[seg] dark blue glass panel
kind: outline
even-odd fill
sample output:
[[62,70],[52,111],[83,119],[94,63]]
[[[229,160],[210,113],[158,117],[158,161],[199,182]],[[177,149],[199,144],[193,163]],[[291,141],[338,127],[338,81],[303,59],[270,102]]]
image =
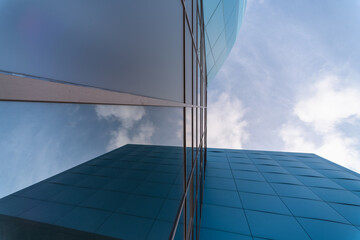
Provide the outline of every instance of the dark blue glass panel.
[[133,216],[114,213],[111,215],[97,231],[97,233],[108,236],[123,239],[146,239],[146,237],[149,233],[153,224],[154,220],[150,219]]
[[65,227],[90,232],[95,232],[104,222],[110,215],[110,213],[108,212],[103,211],[94,209],[84,208],[79,207],[74,209],[66,215],[56,222],[56,224]]

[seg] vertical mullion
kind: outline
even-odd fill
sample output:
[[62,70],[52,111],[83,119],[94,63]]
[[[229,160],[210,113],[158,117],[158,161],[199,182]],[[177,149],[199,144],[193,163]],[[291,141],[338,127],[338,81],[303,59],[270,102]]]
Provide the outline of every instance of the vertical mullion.
[[[184,190],[183,194],[187,193],[186,192],[187,187],[186,174],[187,170],[186,161],[186,107],[183,107],[183,152],[184,156],[183,161],[184,174],[183,178]],[[185,36],[186,32],[185,25],[185,13],[186,15],[184,3],[183,6],[183,56],[183,92],[184,104],[186,104],[186,61],[185,57],[186,52],[185,45]],[[185,196],[184,209],[183,207],[184,215],[184,239],[186,239],[187,231],[187,200],[187,196]]]

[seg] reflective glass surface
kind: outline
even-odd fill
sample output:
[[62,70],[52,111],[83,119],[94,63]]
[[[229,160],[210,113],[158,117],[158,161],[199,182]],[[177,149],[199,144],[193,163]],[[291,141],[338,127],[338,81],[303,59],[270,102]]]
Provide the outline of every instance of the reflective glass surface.
[[242,22],[244,15],[246,4],[246,0],[209,0],[204,2],[204,15],[206,39],[206,55],[208,80],[212,80],[220,69],[234,45],[237,34]]
[[105,89],[183,102],[183,50],[182,35],[183,17],[181,1],[156,0],[152,1],[142,0],[110,0],[105,4],[100,0],[94,0],[87,2],[80,0],[70,0],[50,2],[39,0],[29,2],[21,0],[6,0],[1,2],[0,11],[0,61],[0,71],[33,76],[58,81],[89,86]]
[[360,175],[313,154],[256,151],[227,149],[208,149],[203,214],[200,237],[206,239],[233,239],[349,239],[360,239],[359,220],[360,199],[358,187],[360,183]]

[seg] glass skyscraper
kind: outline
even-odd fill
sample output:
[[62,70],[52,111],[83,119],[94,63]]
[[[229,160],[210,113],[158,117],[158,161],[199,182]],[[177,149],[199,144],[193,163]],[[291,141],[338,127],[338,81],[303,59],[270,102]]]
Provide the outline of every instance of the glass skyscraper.
[[[116,172],[116,167],[103,170],[109,175],[95,175],[83,180],[85,185],[77,185],[76,180],[61,174],[58,179],[66,178],[69,186],[62,189],[64,182],[43,182],[29,187],[30,194],[18,199],[18,195],[3,199],[5,212],[12,209],[9,203],[15,206],[33,206],[37,217],[23,218],[16,214],[9,214],[21,220],[8,227],[2,224],[1,235],[9,238],[22,233],[30,239],[46,238],[69,237],[68,230],[65,225],[60,231],[56,215],[64,213],[98,191],[93,188],[106,182],[110,176],[127,175],[121,182],[135,191],[134,181],[146,181],[140,192],[134,192],[134,199],[129,198],[120,215],[115,211],[119,206],[106,205],[102,197],[121,204],[120,193],[113,193],[108,189],[92,201],[102,202],[107,209],[92,207],[93,213],[88,215],[81,211],[68,216],[74,221],[84,221],[84,227],[94,226],[93,230],[77,228],[86,232],[94,232],[103,210],[111,212],[108,229],[123,229],[118,237],[145,239],[155,227],[168,238],[198,238],[203,193],[207,143],[207,83],[216,73],[231,49],[242,21],[246,0],[217,0],[213,1],[183,0],[127,0],[123,1],[111,0],[106,2],[98,0],[44,1],[5,0],[0,5],[0,98],[2,106],[15,110],[20,105],[32,109],[47,107],[34,119],[39,120],[51,109],[61,109],[65,103],[71,105],[88,104],[96,109],[96,113],[104,118],[115,115],[104,105],[120,105],[114,110],[121,121],[122,125],[111,149],[129,143],[145,143],[149,133],[154,133],[155,144],[170,145],[174,152],[167,154],[166,149],[143,155],[142,151],[129,153],[128,161],[137,159],[137,163],[119,162],[122,173]],[[157,211],[166,202],[170,213],[175,209],[174,218],[165,223],[155,223]],[[166,194],[150,195],[166,189],[177,180],[171,191],[181,198],[165,202]],[[62,194],[54,203],[52,193]],[[146,220],[139,219],[138,212],[144,212]],[[85,174],[90,174],[94,166],[88,166]],[[155,170],[153,174],[145,175],[144,170]],[[135,125],[140,118],[145,124]],[[38,206],[35,201],[44,201]],[[164,166],[156,166],[163,161]],[[33,222],[43,222],[40,226]],[[78,173],[72,177],[79,178]],[[28,202],[22,203],[25,197]],[[130,229],[132,234],[126,235]],[[30,189],[38,188],[35,192]]]
[[[313,154],[221,149],[207,149],[207,114],[207,85],[219,70],[231,50],[242,22],[246,5],[246,0],[128,0],[118,1],[82,0],[44,1],[5,0],[0,3],[0,94],[1,106],[14,109],[21,105],[29,109],[41,109],[35,120],[39,120],[52,109],[60,109],[64,106],[86,106],[101,119],[114,119],[122,123],[112,134],[108,153],[85,159],[51,177],[0,199],[0,239],[242,239],[360,239],[360,179],[359,175]],[[107,135],[93,134],[96,143],[110,140]],[[65,137],[66,146],[72,151],[73,139]],[[153,138],[152,144],[145,144],[150,134]],[[92,126],[87,125],[85,131],[92,131]],[[82,127],[64,122],[74,128]],[[58,137],[61,128],[52,137]],[[104,126],[99,126],[101,134]]]
[[[194,175],[194,185],[204,184],[204,189],[199,201],[202,202],[202,211],[197,207],[198,212],[190,237],[205,239],[360,239],[360,175],[313,154],[225,149],[216,149],[210,148],[207,153],[205,180],[197,178],[198,174]],[[1,236],[6,239],[20,239],[24,236],[31,239],[168,239],[178,216],[178,212],[182,197],[183,160],[181,147],[129,144],[112,151],[8,196],[0,200],[0,216]],[[184,239],[184,213],[182,213],[173,239]],[[191,207],[191,199],[187,198],[187,203]],[[192,168],[187,168],[188,174]]]

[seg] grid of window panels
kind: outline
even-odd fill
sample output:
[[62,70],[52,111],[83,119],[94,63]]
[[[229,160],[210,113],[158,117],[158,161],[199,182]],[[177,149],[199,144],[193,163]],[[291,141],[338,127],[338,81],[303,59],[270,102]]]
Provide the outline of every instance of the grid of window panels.
[[360,175],[313,154],[241,150],[209,149],[208,152],[204,196],[203,215],[201,229],[201,239],[335,239],[360,239]]
[[208,80],[211,81],[220,69],[230,52],[234,44],[245,13],[246,4],[246,0],[212,0],[208,1],[204,1],[204,10],[205,32],[206,44],[207,66]]
[[[72,14],[66,15],[60,14],[56,16],[61,27],[53,26],[54,21],[46,20],[50,15],[43,15],[45,9],[66,9],[60,1],[53,5],[43,5],[39,2],[32,6],[34,11],[49,24],[49,29],[59,30],[58,35],[70,26],[87,26],[80,29],[91,28],[97,41],[94,48],[88,48],[85,55],[76,43],[84,41],[78,30],[73,39],[64,45],[61,38],[48,38],[50,44],[38,44],[38,47],[52,46],[50,50],[28,51],[16,51],[25,44],[37,44],[39,39],[34,37],[34,42],[28,41],[23,35],[15,34],[18,30],[18,18],[24,17],[19,9],[26,8],[21,1],[13,1],[9,6],[8,11],[15,13],[4,16],[4,24],[0,26],[5,31],[9,31],[9,38],[2,39],[4,48],[10,49],[21,61],[8,63],[5,58],[1,59],[0,79],[4,87],[0,94],[0,99],[4,101],[27,101],[31,109],[31,102],[58,103],[113,104],[128,106],[159,106],[182,110],[181,134],[183,141],[180,148],[182,157],[178,158],[180,173],[176,177],[177,189],[173,190],[180,198],[170,204],[172,209],[176,209],[173,221],[166,224],[154,223],[158,228],[158,232],[165,234],[160,238],[169,239],[199,239],[202,206],[207,145],[206,139],[207,125],[207,82],[209,70],[206,63],[211,55],[214,59],[214,53],[206,53],[207,42],[216,41],[207,35],[218,31],[215,26],[206,30],[210,25],[205,24],[203,0],[176,0],[170,1],[158,0],[151,5],[143,4],[135,8],[132,1],[116,2],[112,10],[121,9],[121,14],[109,14],[109,18],[100,17],[97,25],[88,26],[89,21],[81,21],[76,24],[66,24],[81,19],[92,19],[94,13],[102,15],[111,8],[99,2],[81,9],[81,18],[72,19]],[[98,165],[85,164],[83,173],[66,172],[65,180],[58,176],[42,182],[1,200],[3,216],[14,216],[37,221],[60,225],[58,217],[77,208],[76,213],[61,223],[64,228],[79,216],[91,215],[84,224],[77,225],[79,231],[94,232],[99,223],[98,217],[104,219],[109,210],[100,207],[112,207],[111,211],[124,200],[121,193],[109,193],[109,189],[102,189],[109,178],[119,174],[119,169],[106,166],[97,172]],[[143,157],[139,155],[130,159],[137,160],[140,170],[128,163],[129,169],[125,169],[126,163],[118,163],[122,169],[121,177],[128,171],[125,186],[120,187],[133,186],[146,168],[152,166],[152,162],[142,162]],[[115,217],[112,225],[108,223],[110,230],[123,229],[124,239],[133,239],[133,234],[126,235],[128,226],[136,223],[135,218],[139,217],[133,212],[129,213],[132,201],[128,207],[124,207],[121,213],[134,216],[127,219]],[[162,184],[161,180],[168,181],[174,177],[176,166],[171,166],[168,173],[159,173],[149,178],[149,187],[142,190],[155,193]],[[240,2],[236,1],[221,1],[226,19],[226,24],[237,20]],[[153,225],[144,220],[144,232],[131,229],[137,238],[150,238]],[[136,18],[133,24],[119,25],[116,32],[110,27],[124,14],[130,19]],[[158,24],[153,28],[154,34],[149,34],[147,25],[141,24],[140,17],[152,19]],[[120,55],[96,55],[100,45],[111,48]],[[148,218],[161,221],[146,211],[147,204],[143,196],[133,200],[138,206],[144,207]],[[136,59],[147,60],[141,65],[136,60],[136,67],[128,67],[123,71],[118,71],[126,63],[130,64],[135,51]],[[161,204],[153,199],[166,196],[154,196],[149,193],[148,199],[155,211]],[[78,205],[91,196],[93,206],[91,211]],[[106,206],[101,206],[99,190],[103,192],[105,198],[111,199]],[[137,40],[147,41],[141,44],[137,41],[124,41],[123,35],[132,36]],[[211,9],[211,1],[206,1],[206,15],[219,8]],[[234,40],[235,32],[220,27],[221,33],[231,35]],[[95,164],[108,164],[110,159],[96,159]],[[47,62],[48,56],[58,56],[64,53],[53,62]],[[159,45],[170,47],[165,51],[158,51]],[[144,15],[138,16],[127,13],[140,11]],[[143,33],[148,35],[148,39],[135,35]],[[17,205],[20,211],[11,212]],[[213,47],[222,51],[219,47],[221,42]],[[238,24],[227,25],[232,29]],[[71,69],[76,69],[76,74],[72,74]],[[112,79],[123,79],[113,83]],[[143,29],[134,32],[132,28]],[[44,206],[37,205],[44,200]],[[106,235],[115,237],[118,233]],[[169,231],[160,230],[165,226]],[[44,36],[50,32],[44,30]],[[62,50],[64,47],[73,51]],[[114,42],[106,42],[111,38]],[[33,62],[33,58],[41,62]],[[146,7],[152,7],[149,12]],[[60,201],[65,206],[59,206]],[[171,157],[167,161],[174,161]],[[79,176],[87,178],[81,180]],[[81,67],[75,67],[80,63]]]
[[[42,223],[119,239],[168,239],[181,201],[183,188],[183,149],[179,147],[173,147],[129,144],[103,155],[15,193],[0,200],[0,214],[15,217],[19,219],[34,221],[34,225]],[[174,239],[183,239],[184,233],[178,230]],[[179,228],[183,229],[184,223],[183,218],[179,224]],[[24,235],[23,231],[17,229],[18,235]],[[46,236],[37,236],[39,240],[47,237]],[[61,230],[53,231],[54,236]],[[1,223],[7,225],[6,221]]]

